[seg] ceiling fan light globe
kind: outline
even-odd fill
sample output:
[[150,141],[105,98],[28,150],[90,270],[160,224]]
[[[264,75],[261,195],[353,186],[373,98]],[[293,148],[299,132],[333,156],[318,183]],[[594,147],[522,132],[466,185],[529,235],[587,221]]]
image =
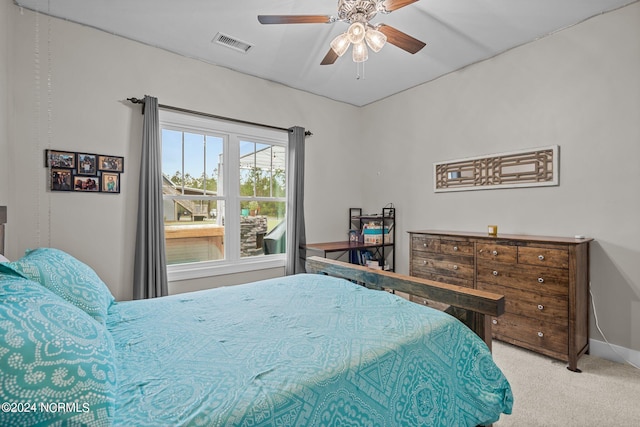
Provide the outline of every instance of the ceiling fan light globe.
[[347,33],[342,33],[333,39],[330,46],[333,50],[339,57],[343,56],[349,47],[350,43]]
[[362,62],[364,62],[368,60],[368,50],[366,45],[364,41],[359,42],[361,43],[357,43],[353,44],[353,49],[352,53],[353,61],[357,63]]
[[366,30],[364,25],[360,22],[356,22],[351,25],[347,31],[348,36],[350,42],[354,44],[362,42],[365,37]]
[[369,47],[376,53],[380,51],[385,44],[387,40],[386,35],[381,32],[377,30],[372,29],[368,29],[365,35],[365,39]]

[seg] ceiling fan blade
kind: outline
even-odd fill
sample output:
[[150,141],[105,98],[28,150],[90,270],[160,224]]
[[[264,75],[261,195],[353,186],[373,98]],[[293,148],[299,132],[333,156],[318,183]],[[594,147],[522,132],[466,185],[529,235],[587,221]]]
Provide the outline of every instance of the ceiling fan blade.
[[265,24],[296,24],[319,23],[332,23],[332,17],[327,15],[258,15],[258,19],[260,23]]
[[385,9],[389,12],[399,9],[403,7],[419,1],[420,0],[386,0],[383,5]]
[[324,58],[321,63],[321,65],[330,65],[334,63],[339,57],[331,47],[329,51]]
[[419,40],[412,37],[405,33],[398,30],[393,27],[384,24],[380,24],[377,29],[379,31],[383,33],[387,38],[387,42],[392,44],[412,54],[414,54],[421,50],[426,44]]

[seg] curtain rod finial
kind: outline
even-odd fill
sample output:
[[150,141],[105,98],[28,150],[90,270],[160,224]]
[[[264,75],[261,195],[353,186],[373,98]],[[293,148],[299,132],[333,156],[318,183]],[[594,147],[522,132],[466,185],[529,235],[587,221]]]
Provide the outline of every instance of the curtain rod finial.
[[130,97],[132,98],[127,98],[127,100],[134,104],[142,104],[142,109],[141,113],[144,115],[145,108],[145,103],[144,99],[139,99],[135,97]]

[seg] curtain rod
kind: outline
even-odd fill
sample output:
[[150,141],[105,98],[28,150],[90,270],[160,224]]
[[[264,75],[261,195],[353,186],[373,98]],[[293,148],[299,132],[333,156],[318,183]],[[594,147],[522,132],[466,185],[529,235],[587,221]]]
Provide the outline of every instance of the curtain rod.
[[[184,113],[192,114],[206,117],[216,119],[260,127],[289,132],[291,129],[269,125],[221,116],[177,107],[162,104],[158,104],[158,108],[166,109]],[[144,112],[144,99],[140,99],[135,97],[127,98],[127,100],[134,104],[143,104],[143,114]],[[305,136],[313,136],[312,132],[305,130]]]

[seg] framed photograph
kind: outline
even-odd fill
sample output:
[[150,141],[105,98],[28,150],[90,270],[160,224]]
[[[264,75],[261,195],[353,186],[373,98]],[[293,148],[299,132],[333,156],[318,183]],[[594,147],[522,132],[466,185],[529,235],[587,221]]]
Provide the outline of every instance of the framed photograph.
[[97,173],[97,156],[94,154],[77,153],[77,173],[83,175],[90,175],[95,176]]
[[53,191],[73,191],[72,180],[72,170],[68,169],[60,169],[53,168],[51,171],[51,184],[50,189]]
[[95,192],[120,194],[121,175],[124,171],[124,157],[100,154],[82,153],[45,149],[45,166],[49,168],[48,177],[48,186],[51,191]]
[[97,176],[79,176],[75,175],[74,178],[74,184],[73,189],[74,191],[89,192],[99,192],[100,178]]
[[101,178],[101,191],[109,193],[120,193],[120,173],[111,173],[103,172]]
[[117,172],[122,173],[124,172],[124,158],[116,156],[98,155],[98,169],[101,171]]
[[56,168],[60,168],[75,169],[75,153],[73,152],[60,151],[50,150],[45,150],[46,167]]

